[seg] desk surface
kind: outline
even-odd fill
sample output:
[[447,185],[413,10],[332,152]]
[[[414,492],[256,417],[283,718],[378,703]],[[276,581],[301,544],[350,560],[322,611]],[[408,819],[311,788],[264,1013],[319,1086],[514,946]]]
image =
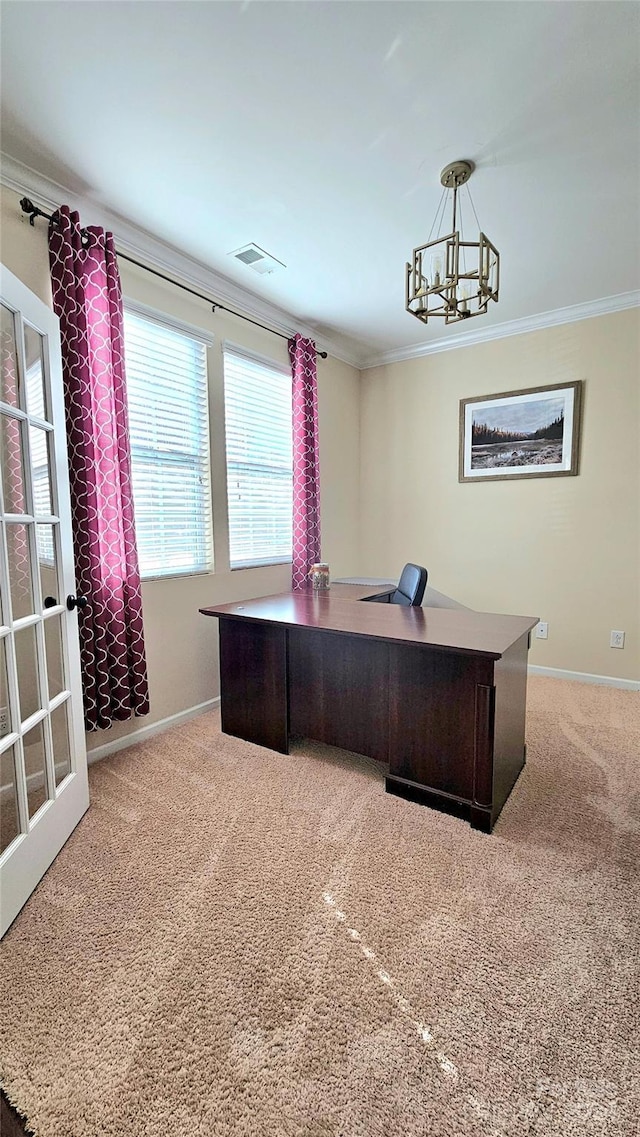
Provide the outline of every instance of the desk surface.
[[292,627],[324,630],[340,634],[360,635],[382,640],[435,647],[499,658],[539,621],[533,617],[502,615],[464,610],[421,607],[412,608],[389,604],[353,603],[389,591],[379,587],[348,585],[333,585],[327,593],[291,592],[219,606],[206,607],[199,610],[206,615]]

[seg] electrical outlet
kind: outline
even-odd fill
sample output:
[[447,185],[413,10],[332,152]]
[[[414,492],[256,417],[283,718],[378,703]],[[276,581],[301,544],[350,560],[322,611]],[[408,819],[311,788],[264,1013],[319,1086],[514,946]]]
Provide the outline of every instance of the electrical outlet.
[[543,639],[548,639],[548,622],[541,621],[536,625],[535,634],[536,638]]
[[6,707],[0,707],[0,736],[3,736],[9,733],[8,708]]
[[610,647],[622,649],[624,648],[625,632],[618,630],[612,630],[610,634]]

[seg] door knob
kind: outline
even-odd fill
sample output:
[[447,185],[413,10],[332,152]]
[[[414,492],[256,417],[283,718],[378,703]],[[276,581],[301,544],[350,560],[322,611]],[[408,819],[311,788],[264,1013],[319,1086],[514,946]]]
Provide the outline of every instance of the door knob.
[[47,609],[57,605],[57,601],[55,597],[51,596],[45,596],[43,603],[44,608]]
[[76,607],[79,609],[87,608],[88,602],[87,597],[79,595],[78,596],[68,595],[66,601],[66,606],[69,611],[73,611]]

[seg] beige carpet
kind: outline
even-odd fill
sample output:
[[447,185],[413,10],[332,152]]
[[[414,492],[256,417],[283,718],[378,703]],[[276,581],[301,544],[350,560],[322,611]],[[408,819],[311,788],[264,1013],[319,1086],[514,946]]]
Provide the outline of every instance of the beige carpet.
[[383,793],[383,769],[367,760],[307,742],[285,757],[221,736],[216,715],[208,715],[98,764],[91,771],[92,808],[2,943],[2,1076],[8,1094],[40,1137],[508,1137],[636,1135],[638,1115],[638,929],[640,694],[534,677],[529,688],[528,764],[491,837],[472,831],[466,823]]

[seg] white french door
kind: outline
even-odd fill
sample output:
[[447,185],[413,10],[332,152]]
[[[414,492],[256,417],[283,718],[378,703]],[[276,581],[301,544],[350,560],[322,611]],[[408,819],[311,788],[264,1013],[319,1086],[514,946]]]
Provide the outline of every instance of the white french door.
[[2,277],[0,393],[0,931],[3,935],[89,806],[81,684],[59,328],[57,316],[3,266]]

